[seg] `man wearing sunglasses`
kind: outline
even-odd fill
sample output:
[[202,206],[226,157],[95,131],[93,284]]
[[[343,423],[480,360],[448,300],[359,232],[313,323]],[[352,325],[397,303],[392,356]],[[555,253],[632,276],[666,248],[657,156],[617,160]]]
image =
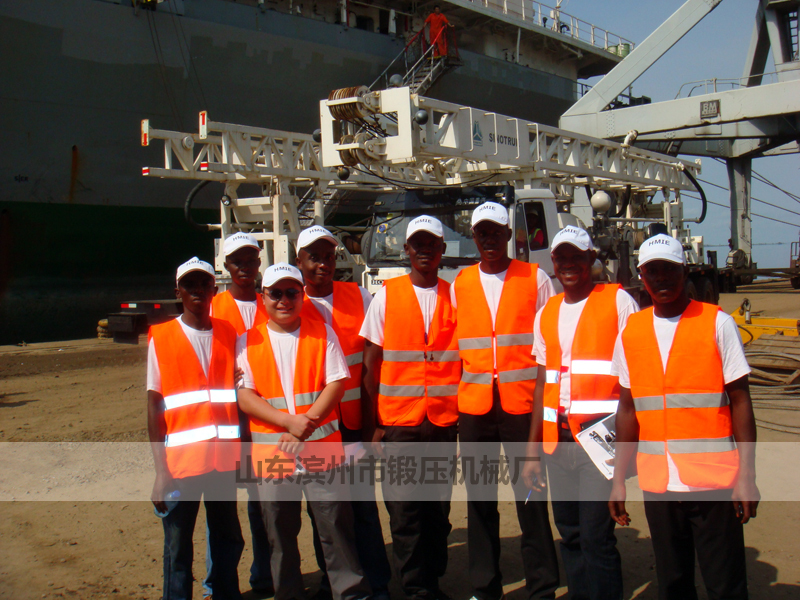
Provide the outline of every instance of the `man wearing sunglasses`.
[[305,597],[297,538],[301,525],[301,501],[304,493],[314,516],[324,552],[334,600],[362,600],[370,596],[370,589],[360,567],[355,547],[352,510],[346,487],[326,485],[329,471],[336,466],[343,453],[336,409],[344,391],[344,382],[349,376],[347,365],[336,335],[331,327],[322,322],[301,318],[303,302],[303,278],[298,268],[280,262],[266,269],[263,278],[263,299],[269,318],[268,323],[256,326],[237,340],[237,364],[245,374],[238,395],[239,406],[249,417],[252,440],[252,465],[257,479],[262,513],[272,549],[271,566],[276,600],[291,600]]
[[[455,317],[450,301],[449,284],[437,276],[444,248],[443,227],[438,219],[424,215],[409,222],[404,249],[410,261],[411,274],[387,280],[370,305],[360,334],[366,339],[364,361],[364,439],[377,453],[389,458],[390,463],[434,456],[455,456],[457,411],[456,402],[457,383],[460,375],[460,361],[455,345]],[[451,528],[449,520],[451,485],[393,487],[385,479],[383,490],[390,519],[395,566],[404,592],[410,600],[438,600],[445,597],[439,588],[438,579],[444,575],[447,564],[447,537]]]
[[[345,391],[337,410],[341,434],[346,456],[358,460],[363,455],[362,432],[362,369],[364,340],[359,333],[372,298],[368,291],[354,283],[334,281],[338,240],[324,227],[316,225],[302,231],[298,238],[298,265],[304,278],[306,295],[301,313],[302,318],[324,323],[332,327],[342,346],[351,377],[345,383]],[[359,559],[371,586],[374,600],[388,600],[388,585],[392,572],[387,557],[373,488],[369,486],[357,486],[352,506],[355,521],[356,541]],[[309,510],[314,536],[314,546],[318,565],[323,575],[315,600],[331,599],[331,588],[325,565],[324,554],[312,513]]]

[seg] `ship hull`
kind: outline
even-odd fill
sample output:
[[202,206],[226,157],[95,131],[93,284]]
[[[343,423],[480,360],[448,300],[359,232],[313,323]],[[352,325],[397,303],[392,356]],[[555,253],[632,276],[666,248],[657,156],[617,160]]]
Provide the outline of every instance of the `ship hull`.
[[[172,295],[174,267],[193,254],[211,259],[212,235],[196,233],[181,221],[181,208],[191,182],[143,179],[140,167],[164,162],[158,149],[140,147],[140,120],[148,117],[156,128],[195,132],[198,111],[207,109],[212,119],[308,133],[318,127],[318,103],[331,89],[371,83],[402,49],[402,41],[386,35],[219,0],[169,1],[170,11],[136,11],[124,0],[7,0],[0,5],[0,79],[3,83],[0,134],[5,151],[0,175],[0,344],[91,336],[98,320],[126,299]],[[552,124],[574,100],[575,81],[473,53],[462,52],[463,65],[449,73],[427,93],[433,97]],[[214,208],[213,195],[208,194],[202,206]]]

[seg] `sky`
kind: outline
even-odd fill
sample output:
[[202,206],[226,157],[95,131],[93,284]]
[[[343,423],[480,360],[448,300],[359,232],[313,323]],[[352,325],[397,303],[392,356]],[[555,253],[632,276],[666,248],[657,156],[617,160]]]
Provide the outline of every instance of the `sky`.
[[[634,96],[647,95],[655,102],[674,99],[684,83],[710,79],[736,79],[742,76],[759,0],[724,0],[633,84]],[[752,212],[791,223],[789,225],[753,216],[753,256],[759,267],[785,267],[789,265],[790,242],[797,241],[800,230],[800,213],[800,202],[759,181],[754,176],[752,186]],[[565,0],[562,4],[562,11],[637,43],[641,42],[683,4],[683,0]],[[800,197],[800,154],[761,158],[753,161],[753,170],[781,188]],[[730,236],[730,213],[727,208],[709,205],[705,223],[691,225],[693,235],[703,235],[707,250],[717,250],[721,267],[728,250],[727,241]],[[703,158],[701,179],[728,189],[727,167],[712,158]],[[701,182],[709,201],[729,206],[729,191]],[[700,215],[700,200],[685,199],[686,216],[691,218]],[[765,201],[794,212],[787,212],[754,200]],[[771,56],[765,71],[775,71]],[[546,4],[555,5],[554,0]]]

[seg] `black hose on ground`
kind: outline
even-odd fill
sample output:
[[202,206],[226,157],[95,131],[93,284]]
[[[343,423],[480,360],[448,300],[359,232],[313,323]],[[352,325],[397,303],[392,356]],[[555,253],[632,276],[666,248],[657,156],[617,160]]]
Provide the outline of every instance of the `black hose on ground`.
[[192,217],[191,212],[191,206],[194,199],[198,192],[202,190],[209,182],[207,179],[198,183],[189,193],[186,199],[184,207],[184,215],[186,220],[193,229],[203,232],[207,232],[212,230],[208,224],[197,223]]

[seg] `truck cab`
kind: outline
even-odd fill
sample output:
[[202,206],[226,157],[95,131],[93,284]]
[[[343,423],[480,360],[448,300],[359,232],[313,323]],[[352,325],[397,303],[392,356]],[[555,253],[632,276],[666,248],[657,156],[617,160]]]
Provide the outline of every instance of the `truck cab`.
[[445,246],[439,276],[448,281],[453,281],[460,270],[479,261],[480,256],[471,234],[471,216],[474,209],[484,202],[495,201],[507,207],[512,235],[508,248],[508,255],[521,261],[538,263],[543,270],[553,277],[553,268],[549,247],[552,238],[560,229],[569,224],[585,227],[579,219],[569,213],[558,211],[554,194],[548,189],[515,189],[509,186],[478,186],[462,188],[427,188],[382,194],[375,200],[369,227],[362,240],[362,251],[366,266],[362,285],[373,294],[380,288],[385,280],[406,274],[410,271],[409,261],[403,249],[407,224],[416,217],[425,213],[438,218],[443,224]]

